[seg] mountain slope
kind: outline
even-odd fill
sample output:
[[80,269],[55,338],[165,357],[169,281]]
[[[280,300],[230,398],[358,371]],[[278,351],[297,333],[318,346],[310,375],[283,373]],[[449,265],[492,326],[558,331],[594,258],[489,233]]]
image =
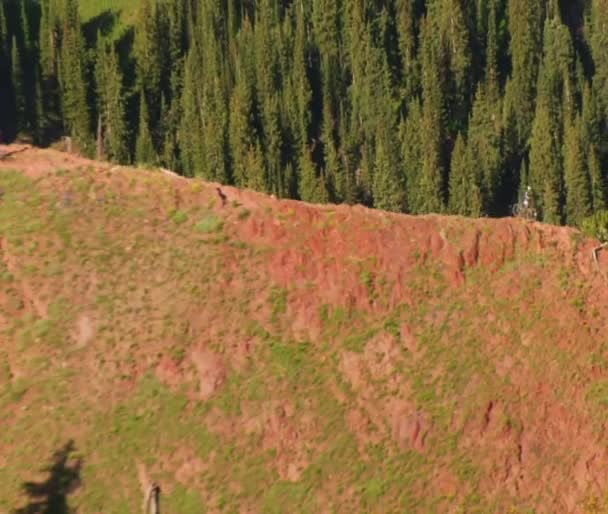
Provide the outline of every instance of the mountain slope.
[[391,215],[358,207],[315,206],[222,187],[228,202],[223,208],[214,184],[83,160],[49,150],[28,149],[0,161],[0,232],[2,255],[0,266],[0,512],[27,505],[36,494],[21,484],[44,482],[46,462],[57,452],[53,474],[61,472],[67,501],[79,512],[137,512],[148,477],[161,483],[163,512],[530,512],[583,512],[584,503],[605,490],[608,369],[606,284],[589,256],[594,243],[573,230],[520,221]]

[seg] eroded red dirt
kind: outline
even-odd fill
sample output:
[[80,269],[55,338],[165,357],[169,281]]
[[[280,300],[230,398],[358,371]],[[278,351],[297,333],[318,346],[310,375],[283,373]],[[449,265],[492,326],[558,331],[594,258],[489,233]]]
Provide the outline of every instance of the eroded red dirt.
[[[229,203],[223,208],[212,184],[94,162],[48,150],[28,149],[0,161],[0,170],[19,170],[60,207],[68,191],[78,212],[70,222],[73,254],[68,253],[61,275],[25,273],[28,264],[54,260],[51,254],[19,252],[9,230],[0,234],[3,264],[14,279],[9,292],[1,292],[0,329],[29,314],[46,320],[54,300],[60,296],[73,306],[67,338],[74,351],[50,350],[68,365],[79,362],[72,384],[80,389],[75,401],[109,408],[134,396],[141,379],[151,373],[172,392],[185,391],[189,409],[206,404],[205,430],[225,441],[252,441],[251,451],[272,456],[265,465],[287,484],[311,480],[305,472],[333,451],[330,419],[337,411],[336,428],[352,434],[355,452],[373,477],[375,447],[382,447],[386,460],[417,462],[406,486],[387,482],[375,502],[359,498],[362,490],[340,469],[310,487],[321,512],[427,512],[429,499],[443,513],[465,507],[477,512],[507,512],[507,508],[535,508],[537,512],[582,512],[585,499],[603,494],[608,484],[607,413],[608,355],[604,335],[608,326],[608,286],[590,257],[594,243],[573,230],[517,220],[395,215],[355,206],[313,206],[222,186]],[[221,459],[217,452],[203,456],[184,441],[168,459],[160,448],[148,471],[197,490],[210,513],[226,511],[216,492],[206,490],[204,478],[219,472]],[[2,346],[12,381],[28,373],[26,360],[41,351],[30,347],[21,354],[16,339],[5,336]],[[247,493],[249,485],[236,481],[228,487],[241,512],[262,512],[262,497]],[[309,357],[324,374],[299,391],[296,385]],[[222,222],[219,231],[196,230],[195,219],[211,220]],[[94,264],[106,244],[114,249],[105,268]],[[316,392],[320,382],[333,403],[329,413]],[[16,404],[1,408],[4,417],[28,404],[27,394]],[[111,293],[120,299],[106,312],[98,304]],[[290,353],[296,345],[311,346],[301,361]],[[187,213],[189,222],[174,223],[175,211]],[[285,499],[285,513],[301,510]],[[120,210],[118,215],[102,215],[110,205]],[[86,247],[99,230],[100,245]],[[12,454],[0,451],[0,462],[10,462]],[[608,256],[600,255],[600,266],[608,271]],[[406,488],[408,499],[397,491]]]

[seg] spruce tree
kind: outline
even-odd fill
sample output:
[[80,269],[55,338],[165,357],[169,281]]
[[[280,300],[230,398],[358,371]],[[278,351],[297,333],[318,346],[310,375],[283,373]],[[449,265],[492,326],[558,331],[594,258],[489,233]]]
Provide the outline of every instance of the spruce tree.
[[595,69],[594,83],[603,116],[605,117],[608,109],[608,55],[606,51],[608,47],[608,28],[606,21],[608,18],[608,3],[604,0],[591,0],[585,4],[590,4],[589,14],[590,28],[590,36],[589,40]]
[[139,116],[138,133],[136,142],[135,159],[136,163],[140,165],[152,165],[156,163],[156,155],[152,141],[149,123],[149,115],[146,98],[142,91],[140,93]]
[[267,172],[263,156],[263,152],[261,146],[258,144],[251,144],[248,149],[245,160],[247,171],[247,183],[249,188],[258,191],[268,191],[268,179]]
[[564,176],[566,199],[566,206],[565,210],[567,223],[571,225],[579,226],[584,219],[591,214],[593,206],[591,195],[591,186],[585,160],[581,138],[582,134],[582,121],[579,115],[574,122],[566,121],[563,153],[564,163]]
[[535,95],[537,76],[541,58],[543,18],[543,7],[541,2],[529,2],[529,0],[508,0],[508,15],[509,31],[511,39],[510,50],[512,65],[512,79],[506,94],[512,96],[511,104],[515,111],[515,117],[517,130],[518,146],[523,146],[529,137],[535,110]]
[[86,69],[88,65],[86,51],[81,28],[77,0],[65,0],[64,20],[61,43],[61,72],[60,81],[62,97],[62,105],[63,117],[67,128],[78,149],[88,155],[92,149],[91,138],[91,115],[87,95]]
[[325,175],[328,181],[331,193],[332,200],[338,202],[343,200],[344,182],[344,176],[341,162],[338,152],[338,143],[334,129],[337,123],[331,108],[332,100],[328,99],[327,93],[324,97],[323,118],[321,138],[323,145]]
[[16,36],[13,35],[11,49],[11,75],[14,106],[15,124],[16,130],[18,133],[23,131],[27,127],[26,120],[26,104],[24,92],[23,67],[21,58],[21,54],[19,50]]
[[405,211],[406,207],[405,200],[405,190],[403,182],[403,173],[395,154],[394,150],[397,146],[391,137],[392,130],[377,137],[373,181],[373,188],[374,206],[379,209],[396,212],[400,212]]
[[416,3],[410,0],[396,0],[397,22],[397,28],[399,39],[399,49],[400,51],[404,93],[405,98],[409,99],[413,98],[415,94],[419,92],[420,87],[419,64],[417,56],[417,43],[416,24],[417,20]]
[[39,53],[39,70],[38,74],[40,93],[37,97],[39,104],[39,112],[37,117],[42,139],[46,140],[49,135],[57,132],[64,126],[61,100],[60,81],[60,61],[61,29],[55,9],[56,3],[49,0],[43,0],[40,4],[40,15],[38,45]]
[[96,64],[96,77],[98,101],[98,108],[101,125],[103,144],[109,158],[116,162],[125,163],[129,161],[129,155],[127,143],[128,137],[126,122],[126,109],[122,75],[114,45],[98,38],[99,45]]
[[589,84],[585,83],[583,88],[582,103],[583,143],[587,154],[590,145],[595,145],[597,149],[601,141],[601,117],[599,112],[597,100]]
[[[470,91],[472,58],[470,47],[470,36],[468,28],[471,23],[466,18],[466,13],[463,9],[464,3],[459,0],[442,0],[431,4],[440,8],[433,16],[437,18],[437,29],[442,36],[441,41],[444,48],[441,49],[442,57],[449,65],[449,84],[447,88],[447,118],[453,130],[460,130],[466,126],[467,116],[471,95]],[[433,37],[426,32],[425,37]]]
[[295,136],[297,144],[300,146],[309,144],[310,127],[312,119],[311,113],[312,91],[308,74],[309,44],[307,39],[305,14],[301,8],[296,10],[296,21],[297,19],[294,53],[293,71],[291,77],[295,101],[288,102],[295,110],[295,117],[296,119],[294,124],[296,132]]
[[423,159],[422,156],[422,135],[420,129],[422,118],[421,106],[418,101],[414,101],[408,105],[408,114],[406,118],[402,120],[399,131],[401,152],[404,167],[407,204],[410,212],[415,213],[422,212],[424,202],[420,188],[420,177]]
[[240,78],[232,92],[232,96],[230,102],[230,118],[229,137],[232,161],[234,182],[238,187],[248,187],[248,155],[250,148],[255,142],[253,91],[251,87],[244,78]]
[[216,79],[206,92],[205,104],[208,110],[204,122],[205,156],[205,167],[203,176],[207,179],[226,184],[229,180],[228,157],[228,115],[226,101],[224,97],[223,92],[218,80]]
[[266,158],[266,166],[268,173],[268,191],[273,193],[278,197],[285,197],[286,185],[282,172],[282,145],[283,143],[280,122],[279,100],[278,95],[274,94],[266,97],[262,107],[262,116],[264,127],[264,142]]
[[444,123],[445,110],[442,83],[437,79],[442,75],[439,62],[438,50],[429,33],[432,28],[427,21],[423,24],[422,32],[424,41],[422,71],[423,99],[421,126],[422,163],[418,183],[418,193],[421,197],[418,213],[441,212],[444,206],[445,169],[444,164],[444,136],[445,132]]
[[200,86],[202,80],[200,66],[199,67],[200,57],[198,46],[195,44],[190,50],[186,59],[184,74],[184,84],[181,97],[181,107],[183,114],[178,133],[178,140],[181,151],[181,164],[187,176],[197,176],[201,174],[205,166],[205,142],[203,138],[203,127],[201,118],[202,102]]
[[596,145],[592,143],[587,150],[587,169],[588,169],[591,191],[592,208],[595,213],[606,209],[606,186],[604,174],[602,170]]
[[449,209],[450,213],[464,216],[479,216],[482,211],[482,199],[478,169],[478,164],[472,157],[470,149],[462,134],[458,134],[452,156],[449,183]]
[[323,175],[318,173],[310,154],[310,149],[304,149],[300,160],[299,183],[298,193],[301,200],[312,203],[323,203],[327,201],[328,195],[325,186]]
[[498,23],[496,9],[496,2],[491,0],[488,16],[488,23],[486,43],[485,81],[486,93],[491,103],[499,100],[500,92],[500,86],[499,65],[498,60],[499,56]]
[[550,109],[547,101],[542,101],[537,106],[530,143],[530,164],[529,173],[535,199],[538,199],[538,205],[544,221],[549,223],[560,224],[562,220],[562,206],[561,202],[562,196],[562,173],[560,165],[561,158],[560,151],[556,135],[559,131],[552,119]]
[[183,85],[184,57],[188,46],[187,31],[187,3],[182,0],[169,0],[164,7],[164,26],[169,36],[169,46],[163,51],[164,71],[165,79],[162,94],[162,107],[159,128],[160,159],[164,166],[177,171],[181,171],[180,151],[178,141],[178,134],[180,122],[183,113],[181,109],[181,98]]
[[469,146],[473,160],[479,168],[481,173],[482,201],[482,212],[492,215],[499,211],[499,192],[504,180],[504,163],[502,151],[502,127],[500,113],[500,105],[497,101],[493,102],[487,93],[485,88],[482,84],[478,89],[475,99],[469,124]]
[[164,63],[163,57],[165,56],[163,48],[167,46],[166,35],[163,34],[160,9],[160,3],[156,0],[142,0],[138,12],[138,17],[135,29],[135,57],[138,89],[145,95],[148,109],[152,107],[150,114],[151,130],[155,130],[161,103],[161,88]]
[[28,1],[20,1],[20,22],[22,37],[24,51],[27,52],[29,49],[31,42],[31,34],[29,17],[28,12]]
[[575,106],[575,86],[573,77],[574,69],[574,52],[569,29],[563,25],[558,17],[546,20],[543,41],[543,56],[539,74],[537,103],[540,97],[547,99],[550,103],[552,113],[557,118],[556,122],[561,126],[561,116],[572,118]]

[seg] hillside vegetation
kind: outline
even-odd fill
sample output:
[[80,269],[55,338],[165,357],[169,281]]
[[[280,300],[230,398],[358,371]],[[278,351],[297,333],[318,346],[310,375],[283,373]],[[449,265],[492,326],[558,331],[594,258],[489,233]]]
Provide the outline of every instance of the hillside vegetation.
[[603,137],[608,125],[608,60],[606,56],[608,3],[604,0],[304,0],[218,1],[212,0],[4,0],[0,7],[0,126],[6,136],[28,135],[42,146],[67,133],[83,153],[117,162],[159,164],[185,175],[313,202],[358,203],[398,212],[496,216],[507,215],[528,184],[540,219],[548,223],[580,226],[585,218],[605,209],[608,148]]
[[213,184],[79,159],[50,150],[27,149],[0,162],[0,423],[0,511],[7,512],[45,501],[65,502],[77,512],[138,513],[148,478],[161,483],[163,513],[401,512],[515,513],[599,512],[606,485],[606,422],[608,418],[608,294],[600,270],[608,270],[608,259],[600,255],[599,270],[589,254],[594,245],[575,230],[513,220],[474,220],[455,217],[409,217],[355,207],[310,205],[226,187],[227,204],[223,208]]

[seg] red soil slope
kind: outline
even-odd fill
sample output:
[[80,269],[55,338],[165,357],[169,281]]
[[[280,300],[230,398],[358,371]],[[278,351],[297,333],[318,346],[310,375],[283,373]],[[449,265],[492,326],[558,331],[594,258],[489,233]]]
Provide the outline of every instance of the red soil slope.
[[[208,512],[462,512],[525,512],[583,512],[585,501],[606,491],[608,462],[606,423],[608,419],[608,285],[590,257],[596,242],[584,239],[576,230],[517,220],[395,215],[355,206],[315,206],[222,186],[228,202],[223,208],[213,184],[89,161],[47,150],[29,149],[0,161],[0,174],[9,169],[21,171],[44,197],[37,214],[45,220],[49,209],[79,209],[69,222],[71,247],[56,234],[42,233],[27,237],[55,253],[24,252],[8,224],[1,231],[3,264],[13,279],[10,293],[0,291],[2,347],[13,380],[30,375],[29,361],[42,352],[76,370],[69,380],[79,393],[65,404],[66,411],[86,407],[110,418],[116,405],[129,405],[150,372],[166,389],[185,395],[188,412],[204,404],[200,420],[205,430],[248,455],[266,456],[261,468],[275,474],[260,481],[271,494],[224,475],[216,453],[200,454],[181,435],[170,455],[158,448],[148,460],[149,473],[163,478],[170,494],[182,487],[193,488]],[[58,296],[72,307],[64,325],[68,347],[19,347],[15,319],[50,319]],[[50,422],[49,431],[72,433],[95,466],[94,480],[101,488],[106,479],[93,424],[85,418]],[[17,431],[22,410],[42,396],[33,386],[15,403],[0,402],[0,412]],[[125,488],[103,512],[119,512],[118,504],[138,505],[139,494]],[[0,441],[0,464],[16,465],[18,443]],[[105,249],[92,243],[96,230],[116,253],[107,266],[95,265]],[[65,251],[62,273],[32,273],[27,266],[50,267],[59,251]],[[353,440],[348,459],[334,448],[342,431]],[[99,306],[106,284],[119,303],[111,312]],[[225,484],[228,500],[205,488],[206,479]],[[86,488],[75,497],[84,510],[93,512]],[[278,488],[306,484],[306,494]],[[250,393],[257,383],[263,384],[263,394]],[[600,257],[600,267],[608,271],[608,258]],[[13,204],[28,201],[23,190]],[[136,477],[134,460],[132,469],[118,471]],[[15,470],[13,483],[28,470]]]

